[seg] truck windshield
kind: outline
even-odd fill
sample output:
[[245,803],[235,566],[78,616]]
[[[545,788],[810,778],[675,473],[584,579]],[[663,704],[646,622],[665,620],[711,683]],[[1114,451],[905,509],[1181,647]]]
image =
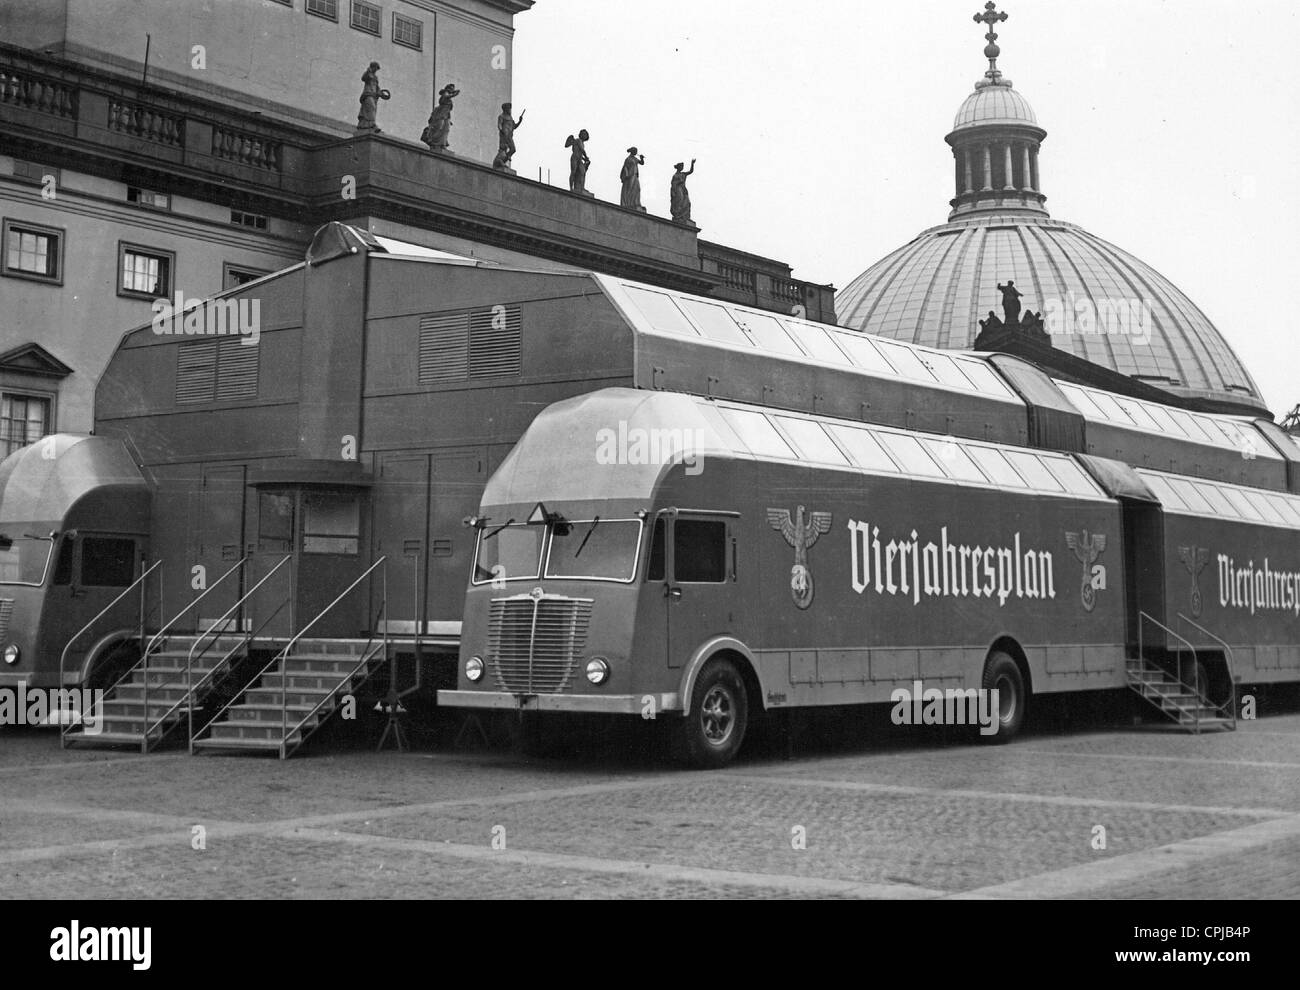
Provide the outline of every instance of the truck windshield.
[[484,584],[496,581],[536,579],[540,572],[540,560],[545,527],[511,524],[486,528],[480,533],[476,557],[473,584]]
[[572,579],[592,579],[630,582],[635,577],[642,525],[641,520],[593,520],[575,521],[553,531],[546,571],[547,578]]
[[40,586],[44,581],[54,542],[51,538],[0,536],[0,585],[17,585]]

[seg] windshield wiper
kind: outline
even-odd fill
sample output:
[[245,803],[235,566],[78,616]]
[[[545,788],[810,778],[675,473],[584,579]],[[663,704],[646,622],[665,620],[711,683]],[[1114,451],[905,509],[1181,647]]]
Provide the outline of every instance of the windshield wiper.
[[485,541],[493,538],[506,528],[507,528],[515,523],[515,519],[511,518],[504,524],[491,531],[490,533],[485,534],[483,538]]
[[575,559],[580,556],[596,528],[601,522],[600,516],[596,516],[574,555]]

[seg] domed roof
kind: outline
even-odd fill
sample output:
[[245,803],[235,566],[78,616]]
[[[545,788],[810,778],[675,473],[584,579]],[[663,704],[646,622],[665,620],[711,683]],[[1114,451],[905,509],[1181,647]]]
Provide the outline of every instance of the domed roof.
[[992,310],[1002,317],[1000,283],[1013,280],[1026,310],[1042,313],[1054,347],[1186,397],[1207,398],[1265,409],[1257,385],[1215,326],[1183,292],[1147,264],[1076,225],[1042,216],[988,211],[963,217],[926,231],[867,270],[837,296],[841,325],[887,337],[942,348],[970,348],[980,331],[979,321]]
[[1007,84],[981,85],[964,101],[955,118],[953,130],[957,131],[968,128],[986,125],[1011,124],[1038,126],[1036,115],[1026,99]]

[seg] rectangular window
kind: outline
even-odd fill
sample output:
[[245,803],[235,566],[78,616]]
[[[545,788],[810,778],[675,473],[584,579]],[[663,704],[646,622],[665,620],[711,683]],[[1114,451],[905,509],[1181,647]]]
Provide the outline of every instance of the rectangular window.
[[164,210],[170,210],[170,196],[130,186],[127,191],[128,202],[155,209]]
[[26,278],[58,284],[62,284],[62,259],[63,231],[59,229],[5,220],[3,227],[3,273],[10,276]]
[[351,0],[350,25],[355,29],[377,36],[381,35],[381,9],[376,5],[360,0]]
[[650,545],[649,559],[646,576],[647,581],[661,581],[665,579],[666,571],[666,538],[665,521],[663,517],[658,517],[654,525]]
[[294,498],[293,494],[260,491],[258,497],[258,552],[289,553],[293,548],[294,517],[295,513]]
[[774,418],[798,449],[803,459],[826,464],[848,466],[848,460],[831,439],[823,426],[815,421],[778,416]]
[[674,578],[679,583],[722,583],[726,581],[726,546],[727,524],[721,521],[679,519],[674,523]]
[[338,0],[306,0],[305,8],[308,13],[335,21],[338,21]]
[[263,215],[243,211],[231,210],[231,223],[235,225],[256,229],[264,230],[267,226],[267,218]]
[[394,43],[422,51],[422,32],[423,26],[422,21],[394,13],[393,17],[392,38]]
[[605,580],[630,583],[635,577],[642,527],[640,520],[589,520],[572,522],[563,527],[553,527],[545,574],[548,578]]
[[33,162],[16,159],[14,163],[13,178],[17,181],[38,185],[45,185],[52,179],[54,188],[57,189],[61,181],[61,171],[57,168]]
[[228,263],[223,267],[223,290],[230,290],[249,283],[270,274],[269,271],[232,265]]
[[966,452],[961,445],[951,439],[924,439],[924,444],[949,477],[955,480],[982,483],[987,481],[983,473]]
[[1005,451],[1006,456],[1018,472],[1028,483],[1031,487],[1042,491],[1057,492],[1064,491],[1063,487],[1045,466],[1037,455],[1016,451]]
[[0,399],[0,448],[5,456],[45,436],[50,430],[50,399],[6,393]]
[[53,540],[36,538],[31,536],[0,536],[0,585],[24,585],[39,586],[44,581],[53,544]]
[[505,524],[506,525],[490,525],[480,533],[475,565],[473,583],[485,584],[497,579],[508,581],[536,579],[539,575],[541,553],[546,527]]
[[171,296],[172,289],[172,275],[175,259],[174,253],[154,250],[122,242],[119,245],[119,278],[117,294],[121,296],[152,299]]
[[898,473],[898,467],[881,446],[874,434],[863,428],[835,424],[830,427],[835,436],[849,452],[859,467],[872,471]]
[[134,541],[130,539],[87,537],[82,541],[81,584],[88,587],[112,587],[117,588],[129,586],[134,579]]
[[922,477],[940,478],[945,476],[943,471],[929,455],[916,438],[907,435],[888,433],[879,433],[879,438],[906,473]]
[[722,408],[721,412],[725,421],[740,438],[750,452],[758,456],[794,460],[799,458],[763,414],[749,411],[727,408]]
[[303,496],[303,552],[311,554],[331,554],[354,555],[358,553],[360,519],[360,501],[356,493],[310,492]]

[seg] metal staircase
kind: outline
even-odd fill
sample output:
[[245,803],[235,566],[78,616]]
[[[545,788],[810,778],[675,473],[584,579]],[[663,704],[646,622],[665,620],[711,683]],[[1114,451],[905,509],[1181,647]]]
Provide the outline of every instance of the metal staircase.
[[[275,753],[283,760],[291,756],[378,672],[389,663],[387,621],[379,621],[387,614],[386,556],[371,566],[297,634],[232,699],[190,737],[190,749],[247,751]],[[384,630],[379,638],[372,634],[368,640],[305,638],[310,629],[374,573],[383,567],[383,589],[376,619],[369,628]]]
[[1180,643],[1182,648],[1163,651],[1178,671],[1182,671],[1185,660],[1191,660],[1192,683],[1185,682],[1156,661],[1144,645],[1140,628],[1138,656],[1127,658],[1126,670],[1129,687],[1151,705],[1186,731],[1197,733],[1209,729],[1236,730],[1235,699],[1235,682],[1232,675],[1231,650],[1221,639],[1181,614],[1180,618],[1223,646],[1229,682],[1233,685],[1232,696],[1222,705],[1215,704],[1208,696],[1208,685],[1200,683],[1202,666],[1198,661],[1197,651],[1188,640],[1143,611],[1140,620],[1152,624]]
[[193,708],[200,707],[223,676],[247,655],[247,638],[241,635],[218,637],[215,641],[215,654],[191,666],[190,657],[203,636],[171,636],[155,642],[147,663],[143,659],[112,687],[100,707],[98,723],[90,732],[84,724],[70,728],[65,735],[65,744],[85,746],[138,746],[143,753],[152,750],[191,714]]
[[[261,588],[292,558],[286,556],[199,635],[172,633],[186,615],[194,613],[207,596],[246,567],[247,556],[233,565],[154,634],[143,648],[140,660],[106,691],[97,719],[90,726],[78,724],[63,731],[63,744],[89,746],[137,746],[145,753],[153,749],[184,721],[192,731],[195,709],[202,709],[223,680],[247,658],[256,634],[239,631],[236,616]],[[287,599],[264,620],[263,627],[285,606]]]
[[293,652],[283,651],[240,695],[239,703],[227,706],[192,739],[191,749],[217,750],[221,749],[275,752],[283,759],[291,755],[342,706],[347,696],[353,696],[385,662],[383,641],[297,639]]

